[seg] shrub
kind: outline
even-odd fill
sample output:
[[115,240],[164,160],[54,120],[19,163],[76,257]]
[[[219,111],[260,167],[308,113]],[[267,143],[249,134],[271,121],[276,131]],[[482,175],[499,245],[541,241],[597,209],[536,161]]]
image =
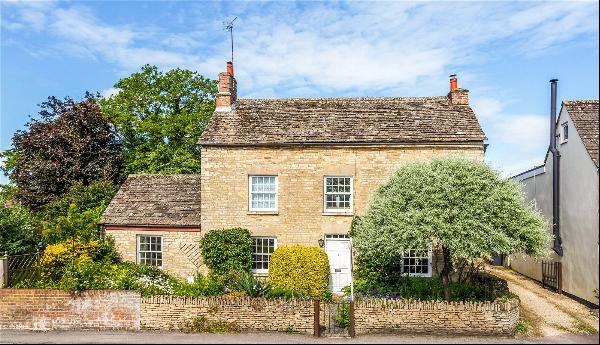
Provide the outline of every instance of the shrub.
[[284,246],[275,250],[271,257],[269,267],[269,282],[275,288],[296,291],[316,299],[321,298],[328,289],[330,269],[327,255],[322,249],[317,247],[295,246]]
[[58,199],[42,206],[42,212],[45,220],[49,221],[58,218],[67,214],[71,204],[77,205],[77,208],[84,211],[95,208],[102,205],[107,205],[115,195],[118,187],[107,181],[98,181],[86,186],[82,182],[78,181],[73,183],[67,192]]
[[0,252],[6,251],[12,255],[24,254],[34,252],[36,249],[37,240],[36,231],[39,225],[39,221],[35,217],[28,208],[17,203],[12,205],[12,199],[8,199],[0,195]]
[[251,267],[252,253],[252,240],[250,236],[250,232],[246,229],[238,228],[230,228],[232,229],[214,230],[209,231],[201,240],[200,245],[204,262],[214,274],[228,274],[232,272],[249,272]]
[[248,296],[253,297],[264,297],[268,294],[272,287],[269,284],[258,279],[255,276],[248,272],[242,272],[232,279],[231,286],[234,290],[238,291],[243,292]]
[[224,294],[225,286],[225,279],[221,276],[213,274],[209,274],[207,277],[200,274],[195,275],[192,283],[180,281],[177,282],[174,287],[174,294],[180,296],[218,296]]
[[51,220],[42,222],[42,242],[45,244],[52,244],[69,240],[73,237],[77,237],[85,242],[100,238],[100,233],[98,223],[101,215],[105,208],[104,204],[88,210],[82,210],[75,204],[71,204],[68,209],[65,215],[56,218]]

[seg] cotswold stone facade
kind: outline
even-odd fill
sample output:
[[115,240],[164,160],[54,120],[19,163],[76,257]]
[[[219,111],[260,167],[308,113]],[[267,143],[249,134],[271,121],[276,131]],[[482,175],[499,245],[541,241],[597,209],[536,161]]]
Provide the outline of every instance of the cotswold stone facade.
[[[404,164],[436,157],[465,157],[483,160],[483,149],[482,145],[426,146],[390,146],[384,147],[371,146],[339,147],[285,147],[281,148],[259,147],[203,147],[201,153],[202,231],[239,226],[248,228],[254,236],[277,236],[278,245],[304,245],[317,246],[325,234],[348,234],[353,215],[360,215],[368,204],[369,198],[378,186],[387,180],[392,173]],[[353,211],[342,216],[324,212],[324,176],[353,176]],[[278,177],[278,212],[249,212],[248,175],[274,175]]]
[[194,275],[201,267],[201,257],[199,249],[199,242],[201,235],[199,229],[179,229],[149,228],[108,227],[105,233],[113,238],[118,251],[124,261],[136,262],[137,242],[139,236],[158,236],[162,237],[162,269],[168,272],[176,275],[184,279]]
[[[338,292],[350,283],[351,246],[348,234],[353,216],[362,214],[376,188],[387,180],[395,170],[408,163],[440,157],[463,157],[483,161],[485,136],[469,103],[468,90],[459,88],[457,78],[452,75],[449,94],[443,96],[419,97],[294,98],[286,99],[237,99],[237,85],[232,64],[228,63],[226,72],[220,73],[216,108],[199,141],[201,158],[201,175],[131,175],[106,209],[101,221],[108,235],[113,235],[124,259],[146,263],[142,256],[162,256],[162,267],[183,277],[193,274],[199,269],[177,250],[182,238],[198,240],[208,231],[236,227],[248,228],[253,236],[253,272],[259,275],[267,274],[270,255],[278,247],[285,245],[323,246],[330,259],[332,290]],[[432,275],[434,257],[423,248],[415,248],[402,258],[404,273],[428,277]],[[165,245],[148,253],[135,243],[142,236],[150,236],[150,230],[161,237]],[[199,230],[199,235],[181,234],[191,229]]]

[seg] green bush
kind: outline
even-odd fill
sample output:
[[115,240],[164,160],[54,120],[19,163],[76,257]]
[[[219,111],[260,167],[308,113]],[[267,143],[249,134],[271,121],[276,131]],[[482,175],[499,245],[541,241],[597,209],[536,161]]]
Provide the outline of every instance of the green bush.
[[[384,284],[363,279],[357,279],[354,283],[354,287],[355,297],[359,299],[364,298],[408,299],[427,300],[444,300],[444,292],[441,278],[437,277],[429,278],[403,276],[397,280],[395,284]],[[496,296],[490,293],[483,288],[466,282],[453,282],[449,284],[450,296],[450,300],[455,301],[482,301],[493,300]],[[343,290],[346,294],[350,294],[350,288],[346,286]]]
[[269,265],[269,283],[275,288],[296,291],[316,299],[321,299],[328,289],[330,269],[327,255],[324,250],[318,247],[296,246],[284,246],[275,250],[271,257]]
[[252,274],[248,272],[242,272],[234,276],[230,285],[233,290],[243,292],[248,296],[253,297],[263,297],[267,296],[271,289],[271,286],[267,283],[258,279]]
[[271,288],[271,290],[266,293],[265,297],[270,299],[283,298],[289,299],[294,298],[307,298],[309,297],[305,293],[297,292],[290,290],[279,288]]
[[230,228],[232,229],[214,230],[209,231],[200,241],[200,246],[204,262],[213,273],[220,274],[229,274],[233,272],[249,272],[251,268],[252,254],[252,240],[250,236],[250,232],[246,229],[238,228]]
[[67,214],[71,204],[75,204],[79,210],[87,210],[96,208],[102,205],[107,205],[115,195],[118,187],[107,181],[103,181],[95,182],[87,186],[77,180],[69,189],[65,194],[61,195],[59,199],[42,206],[42,213],[45,221],[51,221]]
[[19,204],[10,205],[12,199],[8,199],[0,195],[0,253],[5,251],[13,255],[32,253],[36,250],[37,239],[36,232],[39,226],[39,221],[28,208]]
[[193,283],[190,283],[179,281],[174,285],[174,295],[183,296],[218,296],[224,294],[225,286],[225,279],[221,276],[213,274],[209,274],[207,277],[200,274],[196,274],[193,279]]

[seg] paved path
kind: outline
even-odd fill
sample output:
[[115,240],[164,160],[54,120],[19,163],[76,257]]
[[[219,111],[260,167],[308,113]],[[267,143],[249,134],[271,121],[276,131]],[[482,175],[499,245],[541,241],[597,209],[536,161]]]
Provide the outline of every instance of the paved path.
[[521,316],[530,329],[530,334],[540,336],[554,336],[572,333],[583,333],[598,332],[599,324],[597,311],[592,310],[584,305],[564,295],[560,295],[542,287],[538,282],[507,268],[495,266],[489,266],[485,269],[490,273],[507,280],[509,289],[514,293],[518,295],[521,301]]
[[324,344],[353,344],[357,343],[410,344],[433,344],[437,343],[452,344],[478,343],[485,344],[508,344],[523,343],[528,344],[551,343],[583,343],[598,344],[598,335],[588,335],[566,334],[556,336],[539,338],[523,337],[457,337],[394,335],[361,336],[353,339],[345,338],[314,338],[310,336],[296,334],[274,333],[220,334],[188,334],[176,332],[107,332],[85,331],[59,331],[43,332],[21,331],[0,331],[0,343],[78,343],[82,344],[97,343],[122,343],[145,344],[176,343],[180,344],[193,343],[228,343],[232,344],[249,343],[267,344],[272,343],[286,343],[299,344],[303,343]]

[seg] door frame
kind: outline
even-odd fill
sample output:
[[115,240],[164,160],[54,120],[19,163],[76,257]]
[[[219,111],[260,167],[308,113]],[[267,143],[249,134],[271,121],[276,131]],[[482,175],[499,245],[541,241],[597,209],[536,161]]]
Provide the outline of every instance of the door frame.
[[[349,258],[349,270],[348,274],[353,298],[353,255],[352,240],[348,234],[324,234],[325,241],[324,248],[327,255],[329,255],[327,248],[327,242],[347,242],[349,246],[349,252],[348,250]],[[333,285],[332,272],[330,272],[330,289],[335,293],[339,293],[342,291],[333,291]]]

